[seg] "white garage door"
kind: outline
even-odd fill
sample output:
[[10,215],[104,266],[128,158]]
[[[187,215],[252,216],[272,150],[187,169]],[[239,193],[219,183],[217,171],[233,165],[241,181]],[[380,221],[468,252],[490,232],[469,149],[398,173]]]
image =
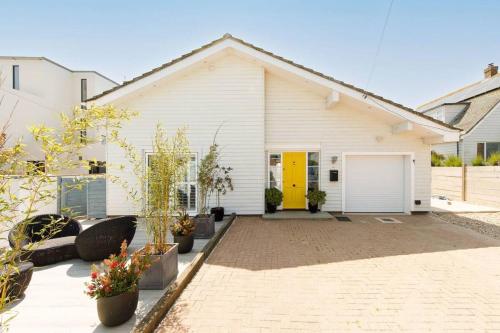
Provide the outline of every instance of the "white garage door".
[[346,156],[345,173],[346,177],[345,192],[345,212],[405,212],[405,169],[404,156]]

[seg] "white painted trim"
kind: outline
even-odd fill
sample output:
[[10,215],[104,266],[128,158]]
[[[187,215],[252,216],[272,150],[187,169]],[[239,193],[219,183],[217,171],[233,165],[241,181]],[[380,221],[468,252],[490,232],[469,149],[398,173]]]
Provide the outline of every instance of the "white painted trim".
[[405,202],[405,207],[409,207],[408,211],[403,212],[409,214],[414,210],[415,182],[415,154],[412,152],[342,152],[341,156],[342,160],[342,174],[341,178],[342,182],[342,212],[345,213],[345,206],[346,178],[346,158],[349,156],[409,156],[410,160],[410,199],[409,197],[410,202]]
[[355,89],[346,86],[323,77],[257,50],[232,39],[226,39],[202,50],[171,65],[153,74],[146,76],[107,94],[91,102],[98,105],[108,104],[126,95],[164,78],[204,60],[208,57],[213,55],[226,49],[233,49],[273,67],[286,71],[306,80],[329,88],[338,93],[352,97],[380,110],[388,112],[419,125],[423,126],[430,130],[439,134],[452,133],[457,131],[431,121],[409,111],[382,100],[365,94]]
[[319,144],[266,144],[265,149],[269,151],[278,152],[283,152],[288,151],[293,152],[306,151],[320,151],[321,149],[321,145]]

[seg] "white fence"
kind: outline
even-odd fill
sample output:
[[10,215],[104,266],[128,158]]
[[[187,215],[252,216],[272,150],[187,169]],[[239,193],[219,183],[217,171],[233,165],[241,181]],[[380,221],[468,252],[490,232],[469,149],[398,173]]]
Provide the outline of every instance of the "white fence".
[[432,195],[443,195],[452,200],[461,200],[482,205],[496,207],[500,207],[500,166],[466,166],[462,167],[432,167]]

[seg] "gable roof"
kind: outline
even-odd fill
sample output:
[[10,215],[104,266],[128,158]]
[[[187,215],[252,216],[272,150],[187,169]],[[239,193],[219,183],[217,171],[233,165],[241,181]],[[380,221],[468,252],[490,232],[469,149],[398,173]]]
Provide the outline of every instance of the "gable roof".
[[159,66],[132,79],[124,82],[120,85],[112,88],[88,99],[87,102],[95,101],[116,91],[122,89],[161,71],[185,60],[201,52],[217,45],[227,40],[231,40],[287,64],[308,72],[314,75],[358,92],[364,95],[365,98],[369,96],[382,102],[387,103],[397,108],[408,112],[414,115],[432,122],[448,129],[457,130],[454,126],[438,120],[388,99],[334,78],[297,63],[256,46],[241,39],[234,37],[230,34],[225,34],[220,38],[215,40],[179,57]]
[[423,112],[447,103],[455,103],[459,102],[464,101],[473,97],[484,94],[493,90],[500,88],[500,73],[490,78],[484,79],[451,92],[445,95],[425,103],[417,107],[417,110]]
[[33,56],[0,56],[0,59],[15,60],[36,60],[45,61],[59,67],[72,73],[93,73],[112,83],[116,85],[120,84],[110,78],[94,70],[74,70],[70,69],[65,66],[58,63],[50,59],[45,57]]
[[471,98],[461,102],[467,105],[455,118],[450,124],[462,129],[466,133],[470,132],[480,121],[500,103],[500,88],[498,88],[493,90]]

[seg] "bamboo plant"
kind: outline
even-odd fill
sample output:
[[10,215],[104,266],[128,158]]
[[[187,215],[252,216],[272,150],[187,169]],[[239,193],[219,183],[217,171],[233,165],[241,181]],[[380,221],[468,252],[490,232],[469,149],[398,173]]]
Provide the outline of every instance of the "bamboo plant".
[[157,254],[161,254],[167,252],[170,246],[167,243],[167,237],[171,223],[174,217],[178,199],[176,194],[180,183],[186,175],[190,159],[189,143],[186,137],[184,129],[178,130],[175,136],[168,137],[166,132],[162,126],[158,123],[153,142],[153,153],[150,157],[150,162],[146,169],[146,178],[147,204],[144,206],[147,230],[149,236],[152,243],[152,250]]

